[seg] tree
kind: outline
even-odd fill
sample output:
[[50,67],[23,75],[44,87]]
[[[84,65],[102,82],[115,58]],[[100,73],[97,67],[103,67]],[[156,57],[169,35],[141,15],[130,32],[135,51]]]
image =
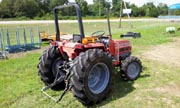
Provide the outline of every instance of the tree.
[[80,5],[81,11],[83,16],[87,15],[89,12],[88,8],[88,4],[87,1],[83,0],[76,0],[76,3]]
[[83,0],[82,4],[81,5],[81,9],[83,17],[84,16],[88,14],[89,12],[88,7],[88,3],[87,2]]
[[27,0],[27,2],[25,4],[24,8],[25,16],[30,17],[28,18],[32,18],[35,17],[38,13],[38,9],[39,11],[37,2],[34,1],[36,0]]
[[158,10],[156,7],[153,2],[149,2],[141,7],[143,8],[141,9],[145,10],[145,16],[153,17],[157,17],[159,15]]
[[34,0],[22,0],[24,1],[20,0],[16,0],[13,7],[14,7],[14,12],[16,16],[20,17],[21,16],[25,16],[29,18],[32,18],[36,16],[37,15],[38,15],[39,10],[38,3]]
[[0,7],[1,11],[1,18],[9,18],[14,17],[13,8],[14,8],[13,5],[16,0],[2,0],[1,3]]
[[132,10],[132,16],[137,17],[139,16],[139,11],[138,7],[134,4],[131,4],[130,7]]
[[96,16],[102,16],[106,15],[106,9],[109,8],[110,8],[110,3],[108,2],[105,1],[107,0],[94,0],[93,8],[93,12],[94,12]]
[[14,11],[14,14],[16,17],[20,17],[25,15],[24,8],[24,7],[26,3],[25,2],[27,1],[22,0],[24,1],[20,0],[16,0],[13,6],[14,8],[13,13]]
[[88,5],[88,9],[89,11],[88,15],[91,16],[96,16],[96,13],[94,11],[94,5],[90,4],[92,5]]
[[112,0],[112,4],[113,8],[112,6],[113,16],[119,17],[120,6],[121,4],[121,0]]
[[[50,0],[49,9],[51,11],[57,6],[63,5],[68,3],[68,0]],[[74,15],[74,12],[70,10],[72,10],[72,6],[71,8],[66,8],[59,10],[59,13],[61,16]],[[72,13],[71,14],[71,12],[72,12]]]
[[68,0],[50,0],[49,9],[51,10],[56,6],[63,5],[68,3]]
[[[36,16],[42,17],[45,16],[50,16],[52,11],[55,6],[63,5],[69,3],[69,0],[2,0],[0,3],[0,17],[3,18],[9,18],[25,16],[26,17],[32,18]],[[132,9],[132,13],[131,15],[135,17],[142,16],[156,17],[159,15],[167,15],[168,13],[168,7],[166,4],[160,3],[157,7],[152,3],[154,2],[150,2],[140,7],[138,7],[134,4],[130,4],[130,2],[127,2],[126,4],[127,8],[131,8]],[[94,4],[92,4],[88,5],[87,0],[75,0],[77,4],[79,4],[81,9],[82,15],[83,16],[87,16],[85,15],[92,16],[105,16],[106,14],[106,8],[110,8],[110,3],[106,1],[110,1],[108,0],[93,0]],[[116,17],[119,17],[121,2],[121,0],[112,0],[112,6],[111,10],[112,12],[111,14]],[[71,8],[65,8],[60,10],[59,13],[62,16],[67,16],[67,19],[70,16],[75,16],[76,14],[74,7],[69,7]],[[174,12],[174,14],[179,15],[180,12],[178,11]],[[49,14],[50,12],[50,15],[46,15]]]
[[166,4],[160,3],[159,3],[157,7],[158,10],[160,15],[167,15],[168,13],[168,6]]
[[144,4],[143,6],[139,8],[139,16],[141,16],[141,17],[146,15],[146,8]]
[[39,9],[38,12],[38,16],[43,16],[48,13],[50,13],[50,7],[49,9],[50,3],[51,0],[35,0],[38,4]]
[[176,15],[180,15],[180,10],[175,10],[174,13]]

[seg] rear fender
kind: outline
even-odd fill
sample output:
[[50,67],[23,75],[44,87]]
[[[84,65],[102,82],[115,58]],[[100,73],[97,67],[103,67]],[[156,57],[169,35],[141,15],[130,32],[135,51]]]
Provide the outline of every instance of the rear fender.
[[66,60],[70,58],[73,59],[77,56],[78,56],[78,53],[74,51],[79,50],[77,51],[82,50],[83,52],[84,46],[83,45],[79,43],[69,42],[59,42],[58,45],[59,50],[62,55],[64,58],[65,60],[66,58]]
[[64,60],[68,61],[69,59],[69,58],[66,52],[63,51],[63,44],[65,43],[56,41],[51,41],[50,44],[50,46],[58,46],[58,49]]
[[66,52],[63,51],[63,47],[61,46],[59,46],[58,49],[64,60],[67,61],[69,60],[69,58]]

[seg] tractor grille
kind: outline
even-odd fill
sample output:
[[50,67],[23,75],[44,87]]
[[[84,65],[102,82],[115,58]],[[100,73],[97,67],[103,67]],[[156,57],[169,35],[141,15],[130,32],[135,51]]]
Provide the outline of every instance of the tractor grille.
[[124,52],[129,50],[129,47],[124,47],[126,48],[120,48],[119,52],[120,50],[120,52]]

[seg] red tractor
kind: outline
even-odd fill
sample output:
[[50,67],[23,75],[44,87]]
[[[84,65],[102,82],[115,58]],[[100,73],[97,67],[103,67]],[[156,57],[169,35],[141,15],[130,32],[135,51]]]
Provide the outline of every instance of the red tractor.
[[[91,37],[85,37],[84,32],[80,9],[77,4],[70,4],[68,5],[55,7],[54,12],[56,32],[56,41],[51,43],[51,47],[44,51],[43,55],[40,57],[38,67],[38,73],[41,79],[46,86],[42,90],[46,95],[52,99],[57,102],[61,100],[66,91],[71,90],[74,95],[82,104],[87,105],[92,105],[103,100],[110,92],[111,90],[112,81],[115,67],[119,67],[121,71],[120,71],[122,79],[127,80],[136,80],[139,76],[142,70],[142,66],[141,62],[137,57],[131,56],[131,43],[126,40],[112,40],[109,17],[109,12],[107,20],[108,18],[109,35],[105,35],[105,31],[97,31],[93,33]],[[60,41],[60,33],[58,21],[58,10],[67,7],[75,7],[79,24],[80,34],[74,34],[72,40],[66,40]],[[49,95],[44,91],[50,88],[53,90],[58,91],[64,89],[63,94],[57,100]]]

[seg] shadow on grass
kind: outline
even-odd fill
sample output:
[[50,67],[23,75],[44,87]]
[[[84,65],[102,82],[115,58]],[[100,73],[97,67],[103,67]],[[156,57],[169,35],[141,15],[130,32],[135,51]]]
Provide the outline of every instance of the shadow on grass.
[[[134,81],[124,81],[120,78],[120,74],[118,74],[120,73],[116,74],[114,79],[112,87],[112,91],[108,97],[102,102],[98,104],[91,107],[89,108],[94,108],[103,106],[114,101],[126,96],[127,95],[132,92],[132,91],[136,89],[137,88],[133,87]],[[138,78],[146,78],[151,76],[147,74],[146,74],[144,75],[142,75]]]
[[151,76],[149,74],[145,74],[143,75],[142,75],[138,78],[146,78]]

